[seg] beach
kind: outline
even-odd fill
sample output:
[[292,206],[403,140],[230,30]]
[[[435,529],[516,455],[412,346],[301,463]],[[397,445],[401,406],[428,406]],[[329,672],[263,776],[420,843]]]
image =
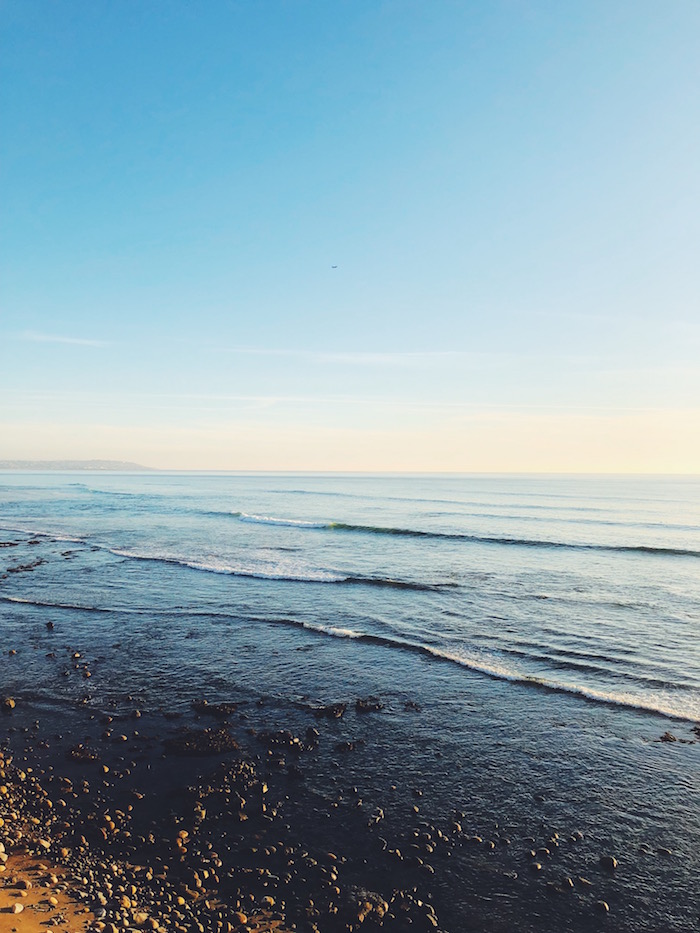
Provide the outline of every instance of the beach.
[[0,700],[1,784],[2,924],[29,933],[32,922],[67,918],[63,929],[302,930],[414,929],[419,930],[682,931],[696,929],[700,812],[698,715],[696,485],[619,486],[451,481],[430,486],[424,479],[390,483],[319,477],[40,477],[3,475]]

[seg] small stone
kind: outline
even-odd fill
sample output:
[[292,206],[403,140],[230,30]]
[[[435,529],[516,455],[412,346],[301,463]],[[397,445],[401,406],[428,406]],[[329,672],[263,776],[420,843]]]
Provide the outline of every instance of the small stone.
[[21,913],[24,909],[24,905],[16,901],[10,908],[10,913],[17,914]]

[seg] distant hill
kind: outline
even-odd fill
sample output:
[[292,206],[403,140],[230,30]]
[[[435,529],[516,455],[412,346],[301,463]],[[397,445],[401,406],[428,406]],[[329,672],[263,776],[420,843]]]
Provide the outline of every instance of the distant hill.
[[149,471],[153,469],[139,464],[123,461],[101,460],[0,460],[0,470],[39,471]]

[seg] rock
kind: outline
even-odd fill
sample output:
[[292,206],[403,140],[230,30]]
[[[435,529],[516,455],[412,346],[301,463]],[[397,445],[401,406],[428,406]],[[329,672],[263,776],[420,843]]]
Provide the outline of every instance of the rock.
[[3,701],[2,705],[4,712],[11,712],[16,706],[16,701],[11,697],[6,697]]
[[596,911],[600,913],[609,913],[610,909],[608,903],[602,900],[598,900],[595,904]]
[[10,908],[10,913],[17,914],[21,913],[24,909],[24,905],[16,901]]
[[347,703],[337,703],[313,708],[313,712],[316,718],[327,718],[334,719],[341,718],[344,714],[347,708]]
[[192,706],[195,711],[204,714],[224,719],[230,717],[238,708],[238,703],[223,703],[211,704],[205,699],[197,701],[193,701]]
[[335,745],[335,750],[342,752],[348,752],[355,751],[359,747],[365,744],[363,739],[353,741],[346,741],[340,742]]
[[183,756],[201,756],[212,755],[236,750],[240,747],[227,729],[212,729],[196,730],[184,728],[174,736],[165,740],[164,745],[168,753]]
[[96,750],[84,745],[81,743],[68,750],[67,757],[74,761],[97,761],[99,758],[99,754]]
[[670,731],[666,731],[659,739],[660,742],[669,743],[676,742],[677,740],[676,736],[671,733]]
[[602,868],[609,871],[613,871],[617,868],[619,863],[616,858],[610,855],[604,855],[599,858],[599,863]]
[[375,696],[370,696],[364,699],[359,698],[356,700],[355,707],[357,713],[366,713],[375,711],[379,711],[384,708],[384,704]]

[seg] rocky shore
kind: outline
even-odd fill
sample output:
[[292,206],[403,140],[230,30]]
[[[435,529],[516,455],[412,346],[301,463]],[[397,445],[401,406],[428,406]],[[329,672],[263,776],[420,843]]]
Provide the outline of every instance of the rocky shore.
[[[228,689],[192,697],[171,680],[167,693],[147,682],[128,695],[104,687],[107,659],[69,638],[62,625],[44,621],[3,655],[16,688],[11,695],[0,686],[0,929],[26,933],[55,928],[74,933],[135,929],[205,933],[234,931],[332,933],[379,930],[505,933],[513,929],[580,933],[607,928],[628,930],[641,914],[640,890],[686,893],[678,867],[684,857],[666,838],[613,839],[605,826],[583,827],[586,805],[561,810],[554,787],[517,785],[523,813],[487,813],[477,784],[480,761],[465,763],[425,737],[399,742],[396,735],[417,736],[425,699],[351,694],[324,705],[306,698],[284,703],[266,695]],[[649,737],[648,749],[694,754],[700,729],[687,724]],[[43,699],[38,681],[44,676],[62,685],[61,699]],[[129,656],[119,641],[111,646],[114,669],[128,670]],[[428,774],[445,774],[442,793]]]
[[[299,782],[298,758],[317,745],[321,733],[311,725],[302,739],[283,729],[254,735],[262,751],[252,756],[242,752],[229,724],[237,704],[209,704],[204,700],[195,705],[194,718],[214,718],[216,725],[177,725],[160,743],[144,737],[133,726],[143,713],[134,709],[129,721],[104,715],[99,743],[78,742],[70,746],[60,762],[45,754],[50,746],[38,722],[33,723],[34,738],[19,762],[7,747],[0,755],[0,884],[6,894],[1,911],[12,915],[12,929],[29,930],[30,915],[38,913],[47,924],[78,930],[109,931],[135,928],[213,933],[237,930],[345,930],[387,928],[439,929],[434,907],[414,887],[377,890],[371,864],[344,855],[342,838],[337,837],[333,852],[310,848],[296,839],[284,815],[289,795],[280,795],[273,776]],[[370,835],[384,815],[374,811],[367,822],[367,845],[376,852],[378,842]],[[342,713],[330,708],[313,710],[315,716],[334,718]],[[17,705],[5,697],[4,709],[12,715]],[[350,805],[359,812],[362,802],[355,792]],[[26,896],[41,890],[42,898]]]

